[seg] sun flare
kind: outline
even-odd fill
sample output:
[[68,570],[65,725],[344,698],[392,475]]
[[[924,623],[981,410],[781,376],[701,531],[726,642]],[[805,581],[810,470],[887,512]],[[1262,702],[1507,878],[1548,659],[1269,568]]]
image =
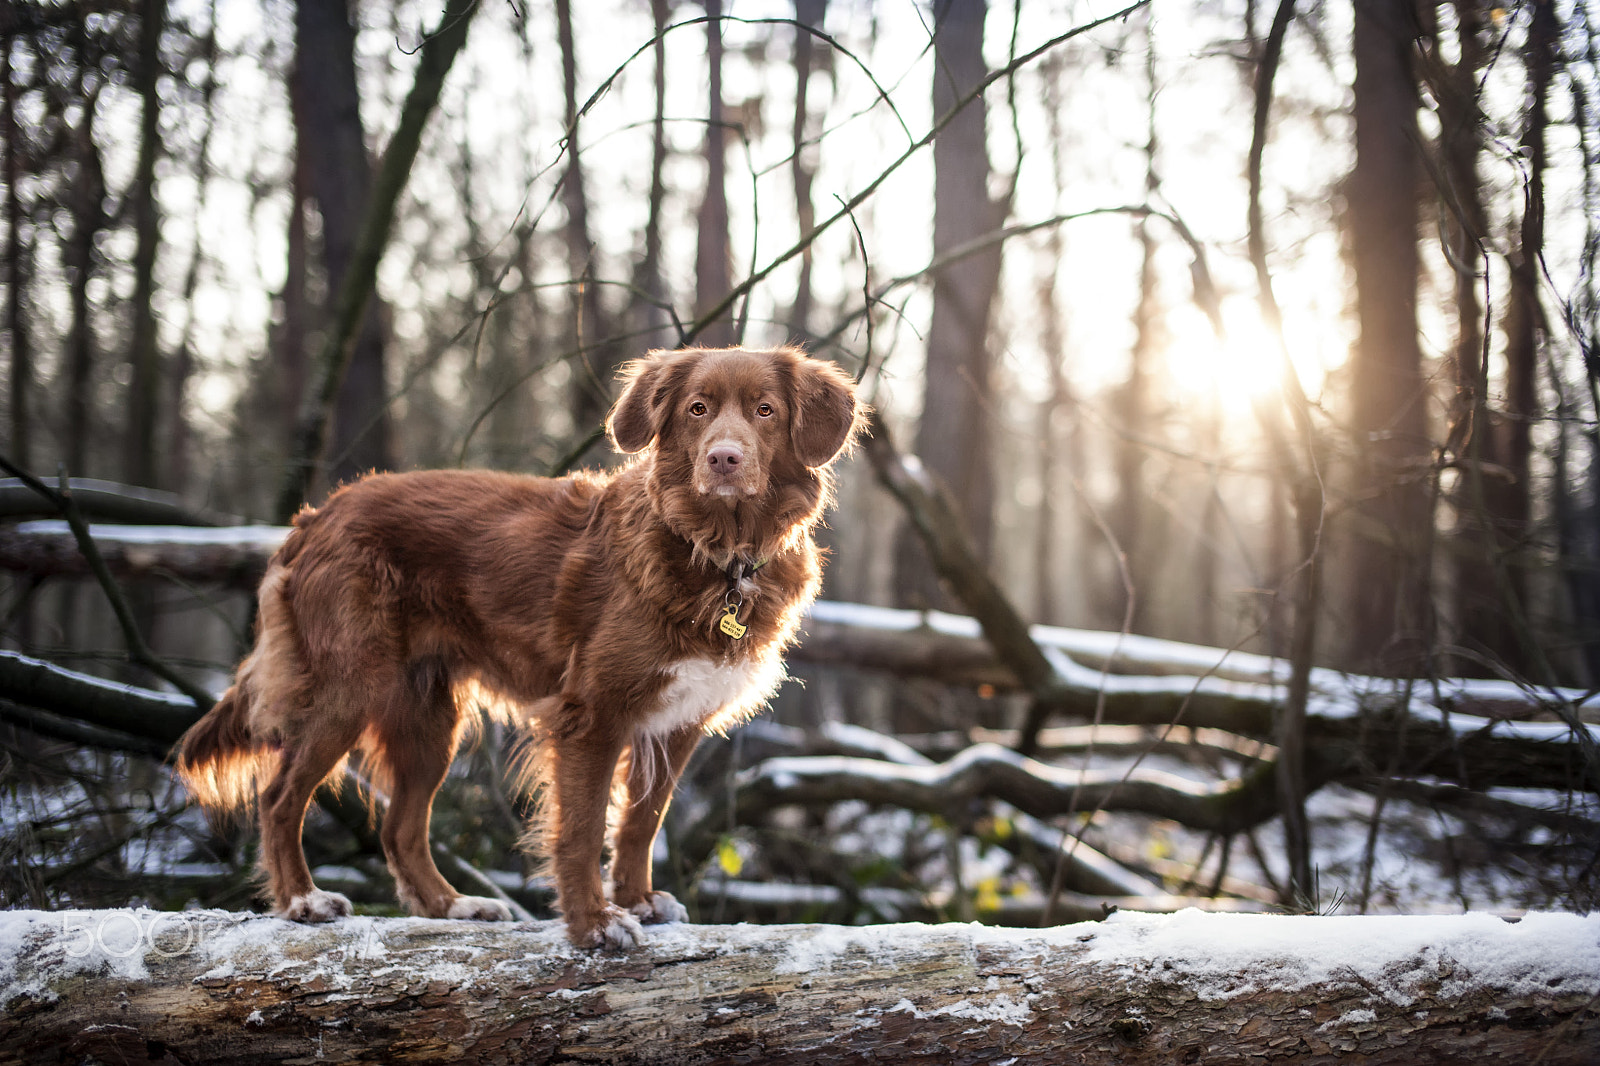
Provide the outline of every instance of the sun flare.
[[1205,315],[1192,306],[1173,310],[1168,321],[1172,336],[1165,355],[1170,375],[1183,394],[1214,403],[1227,414],[1246,414],[1262,401],[1271,402],[1278,396],[1284,360],[1277,340],[1254,307],[1235,299],[1223,304],[1224,336],[1219,336]]

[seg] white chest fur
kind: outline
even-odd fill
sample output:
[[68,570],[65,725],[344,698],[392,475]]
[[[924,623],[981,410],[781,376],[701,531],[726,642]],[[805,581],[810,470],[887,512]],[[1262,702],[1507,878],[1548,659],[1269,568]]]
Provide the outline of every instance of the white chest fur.
[[718,663],[708,659],[687,659],[676,662],[666,669],[669,679],[660,696],[657,710],[646,719],[642,731],[655,735],[665,735],[687,726],[702,726],[716,716],[730,722],[753,711],[774,693],[785,677],[784,665],[778,660],[748,660],[731,664]]

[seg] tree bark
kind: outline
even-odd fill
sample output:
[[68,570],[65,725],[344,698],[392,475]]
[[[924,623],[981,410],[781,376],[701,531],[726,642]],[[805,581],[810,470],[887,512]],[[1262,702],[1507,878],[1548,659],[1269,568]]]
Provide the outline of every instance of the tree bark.
[[1600,1054],[1598,918],[1536,914],[1513,924],[1488,915],[1393,918],[1130,914],[1036,933],[959,925],[733,927],[672,925],[654,928],[645,946],[626,954],[589,954],[569,947],[558,922],[486,925],[447,921],[355,918],[315,927],[226,912],[70,911],[7,913],[0,964],[10,977],[0,1029],[0,1055],[15,1063],[228,1061],[239,1066],[296,1059],[540,1063],[581,1060],[645,1064],[936,1062],[971,1064],[1012,1060],[1101,1064],[1274,1061],[1433,1064],[1584,1066]]

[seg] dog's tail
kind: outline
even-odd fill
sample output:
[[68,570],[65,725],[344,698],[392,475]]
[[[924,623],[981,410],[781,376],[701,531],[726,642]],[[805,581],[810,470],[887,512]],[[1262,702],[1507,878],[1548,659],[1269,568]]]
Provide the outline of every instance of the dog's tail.
[[245,678],[241,677],[201,719],[188,729],[179,742],[175,769],[192,797],[214,817],[224,817],[248,806],[255,797],[257,779],[276,754],[269,746],[252,736],[249,726],[251,693]]

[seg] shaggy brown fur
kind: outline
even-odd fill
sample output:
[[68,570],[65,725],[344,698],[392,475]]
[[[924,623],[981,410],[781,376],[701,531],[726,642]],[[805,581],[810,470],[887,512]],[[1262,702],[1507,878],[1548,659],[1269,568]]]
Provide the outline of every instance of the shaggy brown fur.
[[[642,936],[639,923],[681,918],[682,907],[651,885],[650,850],[678,777],[703,732],[720,730],[754,713],[783,678],[781,658],[820,582],[820,558],[810,533],[831,497],[829,465],[861,427],[852,385],[833,365],[784,349],[658,351],[630,365],[608,428],[618,450],[639,456],[620,472],[547,479],[488,472],[445,471],[374,475],[336,492],[321,509],[303,511],[262,581],[256,644],[225,696],[184,738],[177,768],[194,795],[209,808],[224,810],[258,802],[263,865],[277,914],[300,921],[325,921],[350,913],[347,899],[315,888],[300,845],[304,815],[313,790],[357,751],[388,803],[381,839],[402,900],[416,915],[508,919],[499,901],[459,895],[436,870],[427,841],[431,804],[472,708],[484,703],[529,729],[544,796],[543,841],[572,940],[584,946],[629,946]],[[608,901],[601,875],[607,805],[615,781],[619,795]],[[736,639],[721,628],[730,604],[744,633]]]

